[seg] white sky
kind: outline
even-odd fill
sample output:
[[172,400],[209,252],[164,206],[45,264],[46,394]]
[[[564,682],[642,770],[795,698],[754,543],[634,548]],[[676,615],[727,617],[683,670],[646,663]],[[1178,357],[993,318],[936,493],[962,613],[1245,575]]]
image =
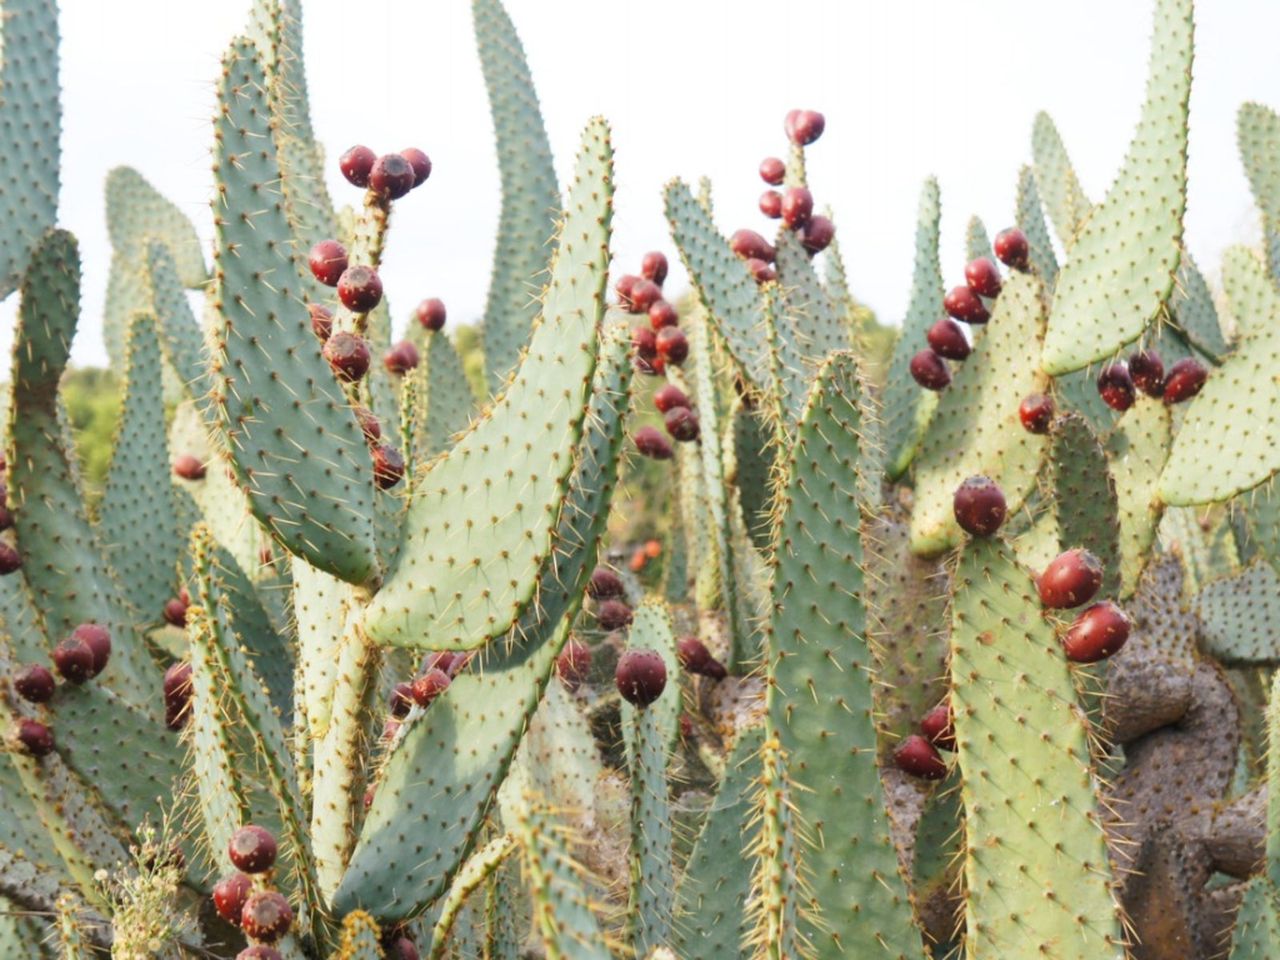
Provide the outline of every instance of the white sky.
[[[1037,108],[1054,115],[1090,197],[1100,200],[1123,157],[1142,99],[1152,3],[1133,0],[965,0],[787,0],[506,0],[529,56],[561,176],[570,168],[579,130],[588,117],[599,112],[613,121],[618,181],[614,272],[634,271],[644,250],[664,249],[673,263],[672,292],[685,286],[662,216],[660,188],[672,176],[713,178],[721,227],[767,226],[756,209],[759,159],[783,152],[782,116],[790,107],[813,107],[827,114],[827,134],[810,150],[810,178],[819,205],[833,205],[854,291],[886,321],[899,322],[909,292],[916,199],[922,178],[936,173],[942,185],[944,273],[949,283],[962,281],[964,224],[977,212],[993,233],[1011,220],[1017,169],[1029,159],[1029,132]],[[483,309],[498,211],[498,181],[487,108],[466,0],[366,0],[357,4],[307,0],[305,40],[314,124],[329,153],[330,187],[338,204],[359,199],[335,168],[338,153],[357,140],[383,152],[418,144],[435,163],[431,181],[397,205],[383,278],[399,323],[420,297],[443,296],[452,322],[475,319]],[[101,195],[105,173],[116,164],[131,164],[189,213],[206,239],[211,233],[208,205],[213,84],[222,50],[244,21],[250,0],[62,0],[64,119],[61,224],[80,236],[85,264],[84,312],[72,359],[81,364],[105,364],[100,318],[110,256]],[[1280,107],[1280,75],[1273,46],[1280,33],[1280,4],[1263,0],[1200,0],[1192,109],[1188,244],[1204,270],[1213,277],[1225,246],[1257,238],[1255,216],[1235,147],[1235,110],[1247,98]],[[17,296],[0,305],[0,348],[8,350]]]

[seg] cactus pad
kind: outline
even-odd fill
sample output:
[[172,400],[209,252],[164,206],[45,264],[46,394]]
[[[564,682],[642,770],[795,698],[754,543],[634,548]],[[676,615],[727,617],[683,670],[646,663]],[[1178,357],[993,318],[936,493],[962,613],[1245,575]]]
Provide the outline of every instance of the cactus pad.
[[1069,250],[1080,228],[1094,207],[1084,193],[1056,126],[1048,114],[1040,111],[1035,118],[1032,136],[1032,147],[1038,191],[1063,246]]

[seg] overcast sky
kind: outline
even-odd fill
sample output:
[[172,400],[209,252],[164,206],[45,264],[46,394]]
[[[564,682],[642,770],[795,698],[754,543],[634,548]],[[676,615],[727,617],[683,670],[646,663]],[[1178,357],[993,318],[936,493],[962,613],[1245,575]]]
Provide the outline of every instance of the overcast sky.
[[[1011,220],[1017,170],[1028,159],[1031,123],[1038,108],[1054,115],[1091,199],[1100,199],[1123,158],[1142,99],[1152,3],[1135,0],[892,2],[876,0],[506,0],[529,57],[562,178],[585,120],[599,112],[614,124],[618,183],[614,272],[634,270],[644,250],[663,249],[676,262],[661,211],[661,187],[669,177],[713,177],[720,226],[765,228],[757,209],[759,159],[784,151],[782,116],[794,106],[824,110],[828,132],[810,151],[810,179],[818,202],[834,206],[854,291],[887,321],[898,322],[908,297],[917,196],[922,178],[934,173],[942,185],[944,273],[949,283],[962,281],[964,224],[976,212],[993,233]],[[424,295],[445,298],[452,320],[476,319],[483,307],[498,213],[498,181],[488,113],[466,0],[365,0],[360,4],[307,0],[305,42],[314,124],[329,154],[329,186],[338,204],[359,199],[337,172],[336,158],[350,143],[365,142],[380,152],[420,145],[435,163],[430,183],[397,204],[383,278],[398,321]],[[80,364],[105,364],[100,318],[110,256],[101,185],[111,166],[131,164],[190,215],[207,240],[213,84],[222,50],[244,23],[250,0],[62,0],[64,123],[60,223],[80,237],[85,264],[84,311],[73,359]],[[1235,110],[1247,98],[1280,107],[1280,74],[1273,45],[1280,34],[1280,2],[1204,0],[1199,4],[1190,157],[1188,244],[1204,270],[1215,277],[1223,248],[1259,234],[1235,147]],[[17,296],[0,305],[0,347],[8,351]],[[677,266],[668,288],[686,285]]]

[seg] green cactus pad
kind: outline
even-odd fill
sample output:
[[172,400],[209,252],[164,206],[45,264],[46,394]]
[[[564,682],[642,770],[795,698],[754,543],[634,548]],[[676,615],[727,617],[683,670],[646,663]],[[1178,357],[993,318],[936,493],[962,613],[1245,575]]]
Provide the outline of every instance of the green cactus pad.
[[0,12],[0,139],[6,145],[0,156],[0,225],[0,301],[18,288],[30,257],[56,219],[59,192],[61,116],[58,49],[59,43],[57,5],[49,0],[4,0]]
[[951,645],[952,703],[966,819],[966,955],[976,960],[1020,955],[1031,949],[1053,960],[1097,960],[1101,957],[1123,958],[1125,937],[1119,908],[1113,898],[1107,848],[1097,809],[1097,783],[1091,766],[1088,725],[1077,705],[1073,681],[1054,630],[1043,617],[1031,578],[1018,565],[1010,548],[998,541],[978,539],[967,544],[955,575]]
[[1201,588],[1197,597],[1196,606],[1202,621],[1202,637],[1206,651],[1224,662],[1274,666],[1280,662],[1280,646],[1275,635],[1274,626],[1280,616],[1280,577],[1269,563],[1256,561],[1238,573],[1212,582]]
[[909,366],[912,356],[926,346],[925,335],[930,326],[943,315],[943,284],[939,256],[940,195],[937,181],[930,177],[925,183],[921,193],[917,218],[914,265],[911,296],[901,332],[895,345],[883,395],[883,438],[890,479],[897,479],[904,473],[914,457],[938,402],[936,394],[922,389],[911,376]]
[[1231,947],[1230,960],[1269,960],[1280,952],[1280,904],[1274,884],[1266,877],[1254,877],[1246,886],[1235,921]]
[[1049,374],[1067,373],[1105,358],[1140,337],[1159,312],[1172,291],[1179,260],[1186,196],[1187,123],[1193,49],[1192,0],[1157,0],[1146,101],[1126,161],[1102,204],[1091,214],[1070,247],[1070,257],[1061,271],[1043,349],[1043,366]]
[[885,801],[876,762],[877,733],[872,716],[871,672],[874,666],[867,642],[860,508],[856,499],[861,415],[857,366],[852,354],[837,354],[821,367],[790,455],[776,550],[768,706],[770,722],[784,753],[801,840],[797,852],[808,887],[802,936],[813,943],[817,956],[922,957],[922,947],[884,815]]
[[173,490],[167,479],[172,465],[165,434],[161,373],[161,352],[154,317],[138,314],[130,328],[124,401],[99,514],[100,530],[106,551],[131,602],[147,621],[159,622],[165,602],[176,594],[175,569],[182,550]]
[[921,555],[936,555],[959,543],[961,534],[953,514],[953,493],[969,476],[984,475],[996,482],[1003,492],[1010,512],[1015,512],[1035,485],[1047,438],[1028,433],[1019,422],[1018,407],[1025,396],[1045,390],[1045,381],[1036,364],[1044,323],[1037,278],[1019,273],[1006,279],[986,331],[977,341],[968,360],[954,374],[952,383],[943,393],[917,455],[915,505],[911,521],[912,550]]
[[365,628],[375,642],[407,647],[475,648],[505,633],[532,600],[544,564],[549,560],[554,530],[573,468],[573,452],[581,436],[596,355],[598,329],[603,316],[612,205],[612,149],[605,121],[593,120],[585,132],[543,310],[524,362],[504,394],[456,445],[415,480],[399,563],[367,610]]
[[372,462],[361,430],[311,331],[308,312],[300,297],[304,286],[290,228],[279,194],[280,165],[271,139],[266,76],[251,43],[236,40],[225,60],[220,92],[222,108],[215,121],[217,198],[214,209],[216,241],[216,287],[219,309],[215,356],[217,401],[227,448],[255,515],[289,551],[354,584],[376,581],[380,575],[374,544]]
[[1247,101],[1239,109],[1237,116],[1237,142],[1242,162],[1256,203],[1260,211],[1268,262],[1272,276],[1280,280],[1280,166],[1277,162],[1277,147],[1280,142],[1280,117],[1269,106]]
[[1029,259],[1033,270],[1039,274],[1047,290],[1054,290],[1059,268],[1047,227],[1033,170],[1028,165],[1020,168],[1016,194],[1015,221],[1027,238],[1029,249]]
[[150,281],[152,301],[151,306],[158,323],[164,355],[177,374],[190,396],[200,404],[210,423],[215,422],[212,409],[207,409],[210,386],[207,353],[202,333],[180,282],[177,265],[169,248],[160,241],[151,241],[146,248],[146,265]]
[[1273,332],[1280,321],[1280,294],[1277,290],[1277,281],[1270,277],[1256,252],[1244,246],[1233,246],[1226,251],[1223,257],[1222,282],[1239,338],[1244,339]]
[[298,658],[298,670],[296,696],[300,699],[311,739],[318,742],[325,736],[330,722],[333,691],[337,676],[337,664],[332,652],[338,647],[349,612],[355,609],[356,600],[349,585],[303,562],[293,565],[293,609],[295,614]]
[[180,208],[163,196],[136,170],[122,166],[108,172],[105,185],[107,226],[113,248],[126,254],[133,263],[145,257],[148,244],[157,241],[168,250],[174,261],[179,279],[184,287],[192,288],[203,285],[208,277],[199,239],[193,224]]
[[814,267],[812,257],[803,247],[795,231],[784,229],[778,235],[776,265],[779,283],[784,291],[783,304],[792,335],[809,366],[804,373],[811,375],[815,367],[829,353],[850,347],[846,319],[823,287]]
[[752,926],[746,942],[753,953],[777,960],[793,957],[823,956],[805,936],[814,921],[810,915],[801,924],[802,908],[807,902],[808,893],[804,890],[800,860],[801,841],[793,803],[794,787],[786,775],[786,759],[776,738],[767,737],[761,748],[761,775],[754,792],[755,815],[760,823],[752,855],[755,864],[750,895],[746,901]]
[[772,540],[772,452],[770,447],[773,437],[768,425],[755,407],[739,401],[732,410],[730,427],[732,431],[733,483],[738,492],[744,524],[754,546],[761,551],[770,549]]
[[1065,550],[1083,546],[1102,562],[1104,573],[1099,595],[1114,596],[1120,588],[1121,556],[1118,497],[1116,485],[1111,476],[1105,451],[1081,416],[1069,415],[1058,419],[1054,425],[1051,458],[1054,489],[1054,506],[1060,543]]
[[1226,352],[1227,348],[1212,291],[1188,250],[1183,249],[1173,295],[1169,303],[1169,308],[1178,333],[1192,347],[1211,359],[1216,359]]
[[1134,406],[1119,420],[1106,442],[1106,454],[1115,488],[1119,523],[1121,598],[1131,595],[1136,588],[1154,543],[1162,509],[1156,497],[1156,488],[1171,444],[1172,422],[1169,408],[1158,400],[1139,396]]
[[443,333],[427,331],[422,338],[420,363],[416,373],[418,413],[415,425],[414,454],[422,464],[447,450],[454,437],[466,430],[473,412],[474,400],[461,361],[454,346]]
[[538,314],[538,296],[548,269],[561,201],[552,155],[529,66],[513,23],[500,0],[473,0],[472,7],[476,41],[487,90],[496,141],[502,193],[502,205],[490,285],[483,323],[486,373],[490,392],[498,393],[517,363]]
[[577,611],[603,535],[623,441],[622,418],[629,404],[629,333],[623,328],[607,333],[595,379],[586,433],[577,455],[577,465],[553,543],[556,559],[539,591],[539,604],[527,608],[507,637],[492,643],[469,669],[461,673],[424,714],[411,721],[385,765],[358,844],[333,905],[343,911],[364,903],[388,919],[401,919],[440,895],[476,840],[486,812],[520,742],[528,717],[534,712]]
[[1038,191],[1063,247],[1070,250],[1077,234],[1092,210],[1093,204],[1085,195],[1054,122],[1047,113],[1040,112],[1035,117],[1032,136],[1032,147]]
[[500,834],[473,854],[460,869],[445,898],[432,932],[432,946],[427,960],[439,960],[448,955],[451,936],[465,906],[481,898],[472,896],[484,889],[511,853],[517,850],[517,838],[511,834]]
[[993,256],[993,250],[989,235],[983,221],[975,215],[970,217],[966,227],[965,242],[965,255],[967,260]]

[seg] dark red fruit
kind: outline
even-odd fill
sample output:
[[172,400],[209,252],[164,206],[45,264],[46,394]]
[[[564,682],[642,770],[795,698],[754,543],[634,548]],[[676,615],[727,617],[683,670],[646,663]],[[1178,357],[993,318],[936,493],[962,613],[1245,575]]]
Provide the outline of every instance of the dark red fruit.
[[1182,402],[1193,397],[1199,393],[1207,379],[1208,373],[1207,368],[1196,359],[1188,357],[1180,360],[1173,364],[1166,379],[1163,399],[1166,405],[1170,405]]
[[237,829],[233,834],[228,844],[228,856],[234,866],[243,873],[254,874],[266,872],[275,864],[277,856],[277,843],[272,833],[259,825],[250,824]]
[[410,161],[400,154],[387,154],[378,158],[371,169],[369,177],[369,190],[385,199],[394,200],[405,196],[415,185],[415,173]]
[[367,313],[376,307],[381,301],[383,293],[382,283],[376,271],[372,267],[359,265],[350,267],[344,270],[337,282],[337,290],[340,301],[353,313]]
[[256,944],[248,947],[236,955],[236,960],[284,960],[283,955],[273,947],[263,944]]
[[403,935],[396,937],[391,943],[387,951],[387,960],[420,960],[420,954],[414,942]]
[[996,235],[993,246],[997,258],[1006,265],[1016,270],[1025,272],[1029,266],[1029,244],[1025,235],[1019,228],[1011,227],[1001,231]]
[[9,575],[22,567],[22,556],[15,547],[6,542],[0,541],[0,575]]
[[251,894],[246,901],[242,910],[240,926],[246,935],[252,939],[273,943],[285,935],[292,924],[293,912],[285,897],[276,891],[260,891]]
[[635,706],[643,708],[655,702],[663,693],[667,679],[667,671],[663,659],[657,652],[650,650],[628,650],[620,657],[615,672],[615,682],[622,697]]
[[1128,361],[1128,370],[1134,386],[1149,396],[1158,397],[1163,394],[1165,387],[1165,374],[1163,362],[1159,353],[1154,350],[1140,350],[1131,355]]
[[965,480],[955,492],[953,500],[954,515],[962,529],[974,536],[990,536],[997,531],[1005,519],[1007,508],[1004,495],[997,484],[985,476],[974,476]]
[[59,643],[53,652],[52,657],[55,668],[62,677],[70,683],[81,684],[94,675],[95,656],[91,647],[83,640],[73,636]]
[[667,383],[654,392],[654,404],[658,411],[664,414],[677,407],[690,407],[690,402],[687,396],[676,385]]
[[953,718],[948,702],[943,702],[931,709],[922,719],[920,723],[921,734],[934,746],[942,750],[955,751],[955,734]]
[[1131,407],[1135,398],[1134,385],[1125,362],[1117,362],[1103,368],[1097,380],[1097,389],[1104,402],[1113,409],[1123,412]]
[[1033,434],[1047,434],[1054,419],[1055,411],[1054,403],[1051,398],[1044,394],[1032,394],[1024,398],[1019,407],[1019,416],[1024,429]]
[[611,631],[620,629],[632,623],[632,610],[625,602],[615,599],[601,601],[597,609],[597,622],[602,629]]
[[437,298],[429,298],[421,301],[415,309],[415,314],[419,323],[427,330],[438,331],[444,327],[446,320],[446,308],[444,302]]
[[690,673],[706,676],[719,681],[727,676],[727,671],[722,663],[713,656],[709,650],[697,636],[681,636],[677,641],[677,658],[683,668]]
[[625,592],[624,584],[619,576],[611,569],[598,565],[593,571],[587,586],[587,594],[594,599],[604,599],[622,597]]
[[1059,555],[1046,568],[1037,581],[1038,592],[1043,606],[1053,609],[1068,609],[1080,606],[1092,599],[1102,584],[1104,572],[1102,563],[1089,550],[1082,548],[1074,548]]
[[812,194],[806,187],[793,187],[786,190],[783,196],[781,207],[781,218],[786,226],[792,229],[796,229],[805,225],[810,219],[813,209],[813,199]]
[[985,324],[990,319],[990,315],[980,299],[968,285],[953,287],[946,295],[944,299],[944,308],[950,317],[972,325]]
[[669,327],[677,326],[679,322],[678,314],[675,308],[666,300],[658,300],[650,308],[648,312],[651,327],[656,331]]
[[178,662],[169,667],[164,676],[163,691],[165,704],[166,724],[172,730],[180,729],[185,723],[193,690],[191,665],[186,662]]
[[965,360],[971,352],[971,348],[962,328],[959,324],[949,318],[944,317],[935,322],[927,332],[926,338],[931,349],[942,358],[960,361]]
[[405,463],[402,455],[396,448],[386,444],[381,444],[373,448],[372,455],[375,481],[379,488],[385,490],[395,486],[403,477],[405,470]]
[[313,333],[323,342],[331,336],[333,323],[333,313],[326,307],[319,304],[310,303],[308,305]]
[[689,348],[687,337],[678,327],[664,327],[656,333],[655,341],[657,350],[664,360],[677,366],[681,365],[688,356]]
[[252,890],[252,879],[244,873],[237,872],[225,876],[216,883],[212,892],[212,899],[217,913],[229,923],[239,926],[244,904]]
[[779,219],[782,214],[782,194],[776,190],[768,189],[761,194],[758,203],[759,208],[762,214],[771,219]]
[[364,407],[354,407],[353,412],[368,443],[373,443],[380,439],[381,435],[380,421],[372,411]]
[[14,690],[24,699],[33,703],[45,703],[51,699],[55,690],[55,681],[51,672],[44,665],[34,664],[25,666],[18,671],[14,678]]
[[184,480],[199,480],[204,478],[206,474],[205,464],[198,458],[191,454],[184,453],[175,457],[173,463],[173,473]]
[[618,297],[620,305],[629,310],[631,310],[632,303],[631,299],[633,288],[642,278],[635,275],[628,274],[624,274],[615,282],[615,291]]
[[393,741],[401,729],[402,721],[394,718],[390,718],[384,724],[382,736],[384,740],[388,742]]
[[642,426],[633,433],[633,441],[637,449],[642,455],[659,460],[668,460],[673,456],[674,451],[670,443],[662,433],[653,426]]
[[750,258],[746,260],[746,265],[750,273],[757,283],[762,285],[766,283],[776,281],[778,276],[776,270],[772,265],[765,261],[757,258]]
[[999,295],[1001,288],[1001,280],[998,268],[988,257],[980,257],[972,260],[965,266],[965,276],[967,284],[972,291],[982,297],[993,298]]
[[389,711],[392,718],[401,719],[408,714],[413,704],[413,693],[412,684],[407,682],[398,682],[394,686],[389,697]]
[[822,113],[810,110],[792,110],[786,115],[784,127],[788,137],[795,145],[804,146],[816,141],[822,134],[825,128],[825,118]]
[[654,281],[640,278],[632,286],[630,296],[630,312],[635,313],[647,313],[655,303],[662,299],[662,290]]
[[345,331],[339,331],[331,336],[326,342],[322,351],[323,355],[340,379],[350,382],[359,381],[368,371],[370,360],[368,344],[361,336]]
[[411,687],[413,701],[421,707],[427,707],[442,693],[448,688],[451,682],[449,674],[441,669],[435,668],[427,671],[414,680]]
[[332,287],[337,285],[341,276],[348,267],[348,254],[343,244],[333,239],[325,239],[313,245],[309,252],[308,263],[313,276],[322,284]]
[[71,639],[82,641],[88,645],[93,654],[94,659],[92,676],[98,676],[106,666],[110,657],[112,647],[109,631],[103,626],[96,624],[88,623],[78,625],[71,634]]
[[14,516],[7,503],[7,485],[0,479],[0,531],[7,530],[14,526]]
[[660,288],[667,278],[669,266],[666,256],[661,251],[651,251],[646,253],[642,259],[641,268],[641,276],[656,283]]
[[648,360],[657,356],[656,332],[650,327],[639,326],[632,329],[632,347],[638,357]]
[[55,742],[52,732],[48,726],[36,720],[21,718],[17,721],[14,737],[17,743],[26,753],[37,758],[46,756],[55,749]]
[[432,172],[432,165],[430,159],[420,148],[410,147],[400,151],[400,155],[409,165],[414,175],[414,179],[411,189],[414,189],[426,182]]
[[424,657],[421,669],[424,674],[433,669],[437,669],[451,676],[453,675],[455,662],[461,662],[465,659],[465,655],[451,651],[434,651]]
[[1089,607],[1076,618],[1063,639],[1063,647],[1069,660],[1081,663],[1093,663],[1111,656],[1123,647],[1129,636],[1131,625],[1129,618],[1117,605],[1109,601],[1103,601]]
[[797,235],[803,247],[811,254],[816,254],[827,248],[835,237],[835,224],[827,217],[819,215],[814,215],[798,230]]
[[696,413],[686,407],[677,407],[668,411],[664,417],[664,425],[669,435],[678,442],[692,442],[698,440],[700,433],[700,424]]
[[592,656],[589,646],[571,638],[564,646],[557,659],[556,666],[558,676],[567,689],[574,691],[588,677],[592,664]]
[[940,391],[946,388],[951,382],[951,377],[945,361],[930,349],[923,349],[913,356],[909,365],[909,369],[912,376],[920,386],[933,391]]
[[372,150],[366,146],[356,145],[344,152],[339,160],[340,171],[350,184],[362,188],[368,186],[371,171],[376,160],[376,156]]
[[905,738],[894,752],[894,761],[899,769],[913,776],[928,780],[940,780],[946,775],[946,765],[934,745],[920,735],[912,734]]
[[403,340],[391,347],[384,355],[384,366],[390,374],[400,376],[417,367],[420,361],[419,353],[416,347],[411,341]]
[[776,256],[776,250],[757,232],[747,229],[740,229],[732,235],[729,242],[732,251],[741,258],[749,260],[756,259],[772,263]]
[[759,173],[763,181],[774,186],[782,184],[785,178],[786,167],[784,161],[776,157],[768,157],[761,161],[759,168]]

